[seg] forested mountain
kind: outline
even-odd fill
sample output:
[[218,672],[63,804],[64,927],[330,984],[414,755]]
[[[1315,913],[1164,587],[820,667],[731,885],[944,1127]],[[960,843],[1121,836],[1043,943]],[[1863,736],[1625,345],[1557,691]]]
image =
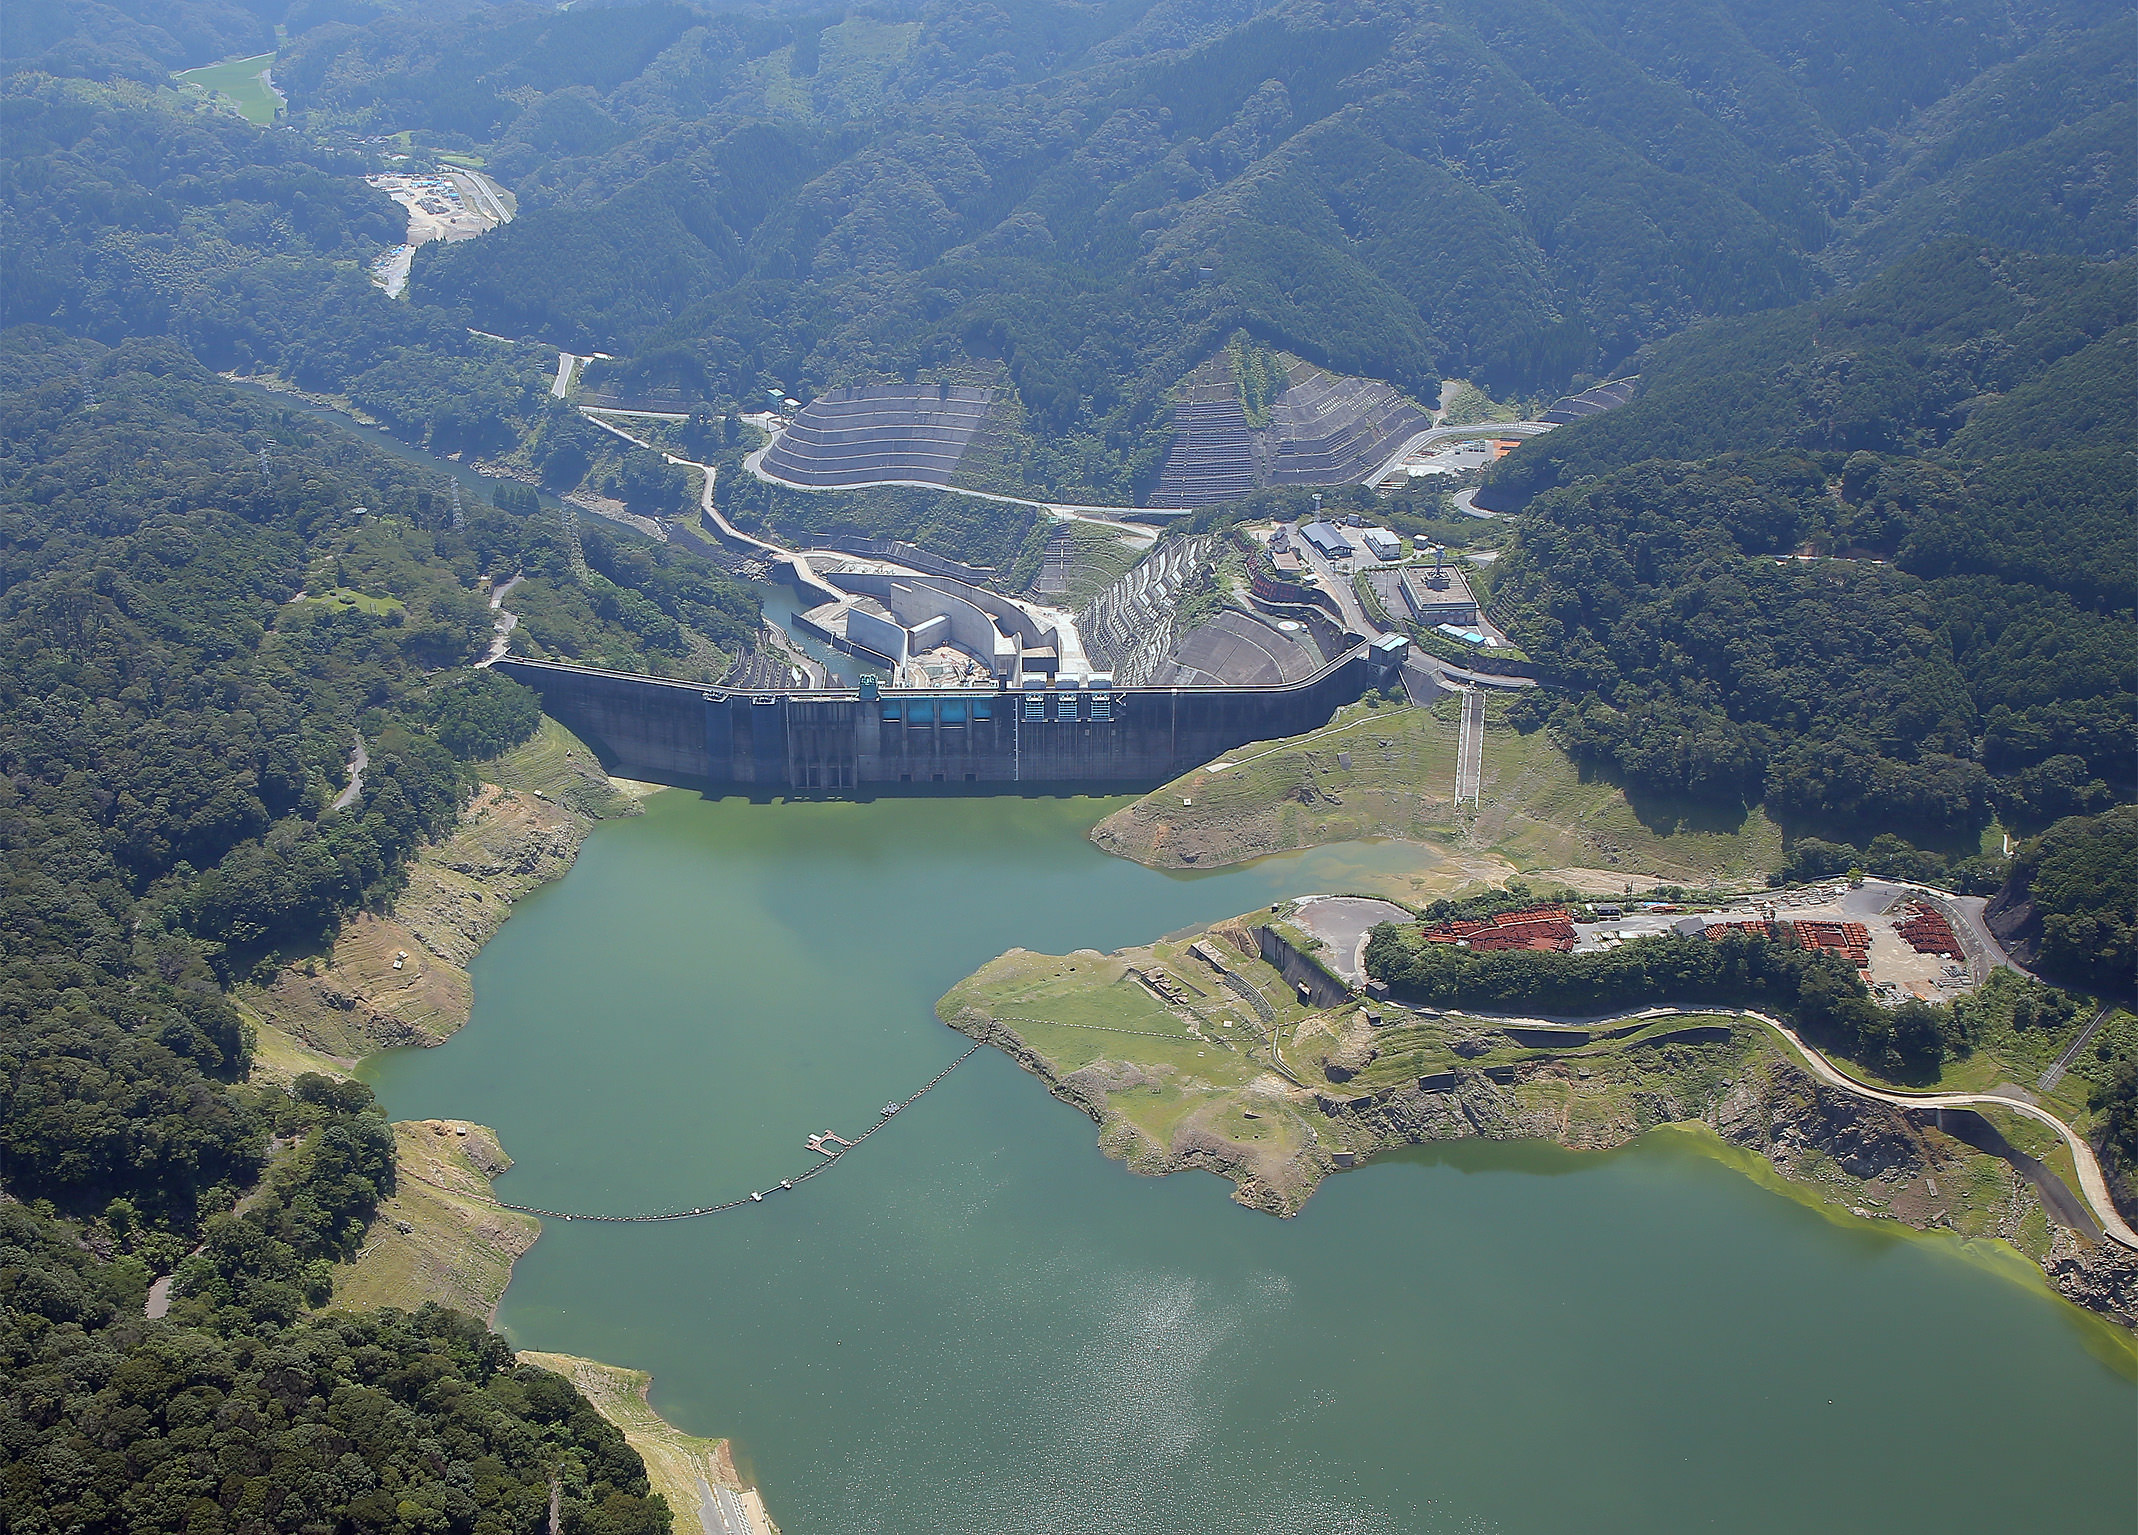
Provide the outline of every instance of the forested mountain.
[[[550,593],[540,612],[561,649],[637,665],[681,623],[697,623],[738,649],[755,629],[755,596],[688,556],[590,544],[589,561],[614,573],[578,587],[552,521],[478,506],[457,530],[447,498],[393,459],[220,383],[168,342],[130,342],[116,349],[15,331],[0,359],[0,802],[5,804],[6,995],[0,1010],[17,1065],[0,1094],[7,1186],[87,1211],[124,1196],[149,1224],[187,1230],[214,1186],[245,1182],[256,1128],[212,1087],[243,1076],[241,1031],[215,987],[290,947],[308,945],[393,883],[416,843],[448,826],[465,798],[454,712],[482,708],[482,698],[438,683],[488,647],[493,625],[477,577],[523,573]],[[344,810],[330,808],[359,735],[371,744],[361,796]],[[136,1084],[139,1109],[112,1112],[113,1078]],[[502,748],[471,732],[472,756]]]
[[[869,377],[960,376],[1011,386],[1035,489],[1127,500],[1156,472],[1172,386],[1237,330],[1341,372],[1382,377],[1426,398],[1444,375],[1471,376],[1503,393],[1546,392],[1624,369],[1636,351],[1699,318],[1787,309],[1946,235],[2004,238],[2035,252],[2114,255],[2130,247],[2132,39],[2109,4],[1825,7],[1811,0],[1291,3],[903,4],[835,12],[657,3],[562,12],[533,6],[276,9],[292,37],[274,64],[297,134],[174,111],[149,96],[16,73],[8,85],[10,318],[89,330],[167,326],[213,366],[274,370],[423,431],[447,399],[476,444],[527,433],[536,410],[464,327],[614,353],[627,386],[675,385],[718,406]],[[419,253],[409,305],[373,304],[360,265],[391,238],[399,212],[354,178],[374,157],[353,136],[401,130],[482,155],[522,200],[519,219],[484,239]],[[29,38],[84,31],[82,10],[43,4],[7,51],[61,75],[124,75]],[[174,0],[164,22],[180,31],[254,13]]]
[[1571,698],[1549,709],[1566,742],[1655,789],[1765,802],[1796,826],[1863,841],[1880,830],[1961,847],[1995,809],[2022,827],[2102,807],[2138,792],[2138,504],[2130,468],[2138,365],[2138,269],[1945,242],[1848,295],[1751,320],[1716,323],[1657,347],[1641,399],[1511,454],[1489,491],[1531,510],[1497,588],[1501,614]]
[[[1163,415],[1165,390],[1238,328],[1327,366],[1426,392],[1449,373],[1524,392],[1601,376],[1693,318],[1786,306],[1937,235],[2025,232],[2030,249],[2096,254],[2128,249],[2130,37],[2112,5],[1824,7],[1799,0],[1671,0],[1667,4],[1201,4],[920,6],[835,15],[706,14],[672,3],[561,16],[506,7],[437,23],[314,30],[280,66],[302,121],[410,129],[483,146],[528,209],[508,230],[418,261],[415,291],[464,308],[479,327],[620,353],[642,371],[720,397],[946,370],[1008,379],[1041,443],[1040,481],[1056,491],[1124,496],[1151,461],[1137,446]],[[2079,176],[2034,174],[2062,155],[2084,162]],[[2046,90],[2076,58],[2083,89]]]

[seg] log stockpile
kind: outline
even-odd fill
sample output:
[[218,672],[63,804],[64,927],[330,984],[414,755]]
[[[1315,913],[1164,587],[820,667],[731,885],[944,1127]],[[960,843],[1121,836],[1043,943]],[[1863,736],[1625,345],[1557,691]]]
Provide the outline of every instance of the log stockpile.
[[1919,953],[1943,955],[1963,963],[1967,955],[1946,918],[1936,910],[1917,904],[1908,908],[1902,920],[1896,924],[1896,930],[1901,938]]
[[1575,946],[1575,931],[1566,908],[1550,904],[1482,919],[1458,919],[1426,927],[1422,935],[1430,942],[1460,944],[1479,952],[1525,949],[1568,952]]

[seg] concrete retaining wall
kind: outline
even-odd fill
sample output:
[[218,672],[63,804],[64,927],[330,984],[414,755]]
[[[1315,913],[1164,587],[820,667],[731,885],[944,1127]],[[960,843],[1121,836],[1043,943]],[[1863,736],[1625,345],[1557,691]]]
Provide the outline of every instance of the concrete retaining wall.
[[1294,989],[1305,988],[1306,1000],[1313,1006],[1326,1007],[1339,1005],[1351,997],[1351,991],[1323,965],[1294,945],[1271,927],[1264,925],[1254,929],[1261,958],[1277,970]]

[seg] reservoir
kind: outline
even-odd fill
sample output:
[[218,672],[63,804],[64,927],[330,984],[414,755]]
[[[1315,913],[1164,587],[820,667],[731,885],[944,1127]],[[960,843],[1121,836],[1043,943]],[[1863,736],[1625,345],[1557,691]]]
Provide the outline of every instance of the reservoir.
[[[1834,1218],[1765,1189],[1673,1135],[1600,1156],[1526,1144],[1417,1148],[1331,1178],[1290,1222],[1238,1207],[1213,1175],[1137,1178],[1096,1150],[1094,1125],[997,1052],[982,1050],[825,1176],[725,1215],[650,1226],[551,1222],[517,1270],[498,1319],[515,1343],[654,1371],[654,1405],[686,1432],[729,1435],[786,1534],[1394,1535],[1418,1532],[2131,1530],[2138,1473],[2138,1397],[2118,1334],[1959,1242]],[[770,1188],[815,1161],[803,1137],[825,1129],[854,1137],[966,1048],[932,1013],[951,984],[1005,948],[1114,948],[1299,893],[1373,887],[1422,856],[1397,844],[1342,846],[1194,876],[1155,871],[1099,853],[1084,835],[1119,799],[889,798],[861,803],[711,801],[668,790],[640,817],[597,827],[570,875],[526,900],[474,964],[474,1021],[443,1047],[380,1057],[367,1072],[395,1118],[451,1116],[492,1124],[516,1160],[501,1197],[557,1210],[634,1211],[699,1206]]]

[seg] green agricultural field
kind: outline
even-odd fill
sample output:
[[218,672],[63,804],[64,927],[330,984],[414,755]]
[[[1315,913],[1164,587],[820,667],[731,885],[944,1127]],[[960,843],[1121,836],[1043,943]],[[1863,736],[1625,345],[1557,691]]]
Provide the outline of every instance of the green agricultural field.
[[1102,847],[1145,863],[1170,867],[1227,865],[1274,852],[1376,836],[1430,843],[1443,863],[1451,853],[1480,881],[1534,873],[1599,893],[1618,893],[1619,886],[1755,881],[1782,859],[1781,832],[1756,808],[1724,816],[1649,799],[1634,801],[1617,785],[1584,771],[1541,730],[1521,733],[1505,722],[1505,703],[1488,702],[1480,803],[1458,808],[1453,797],[1461,702],[1448,697],[1426,707],[1370,700],[1341,712],[1329,727],[1288,740],[1250,745],[1226,755],[1227,767],[1195,769],[1102,821],[1092,835]]
[[276,59],[276,54],[270,53],[245,58],[228,60],[175,74],[174,78],[183,85],[195,88],[235,110],[249,121],[262,126],[273,123],[282,105],[282,99],[268,83],[268,73]]

